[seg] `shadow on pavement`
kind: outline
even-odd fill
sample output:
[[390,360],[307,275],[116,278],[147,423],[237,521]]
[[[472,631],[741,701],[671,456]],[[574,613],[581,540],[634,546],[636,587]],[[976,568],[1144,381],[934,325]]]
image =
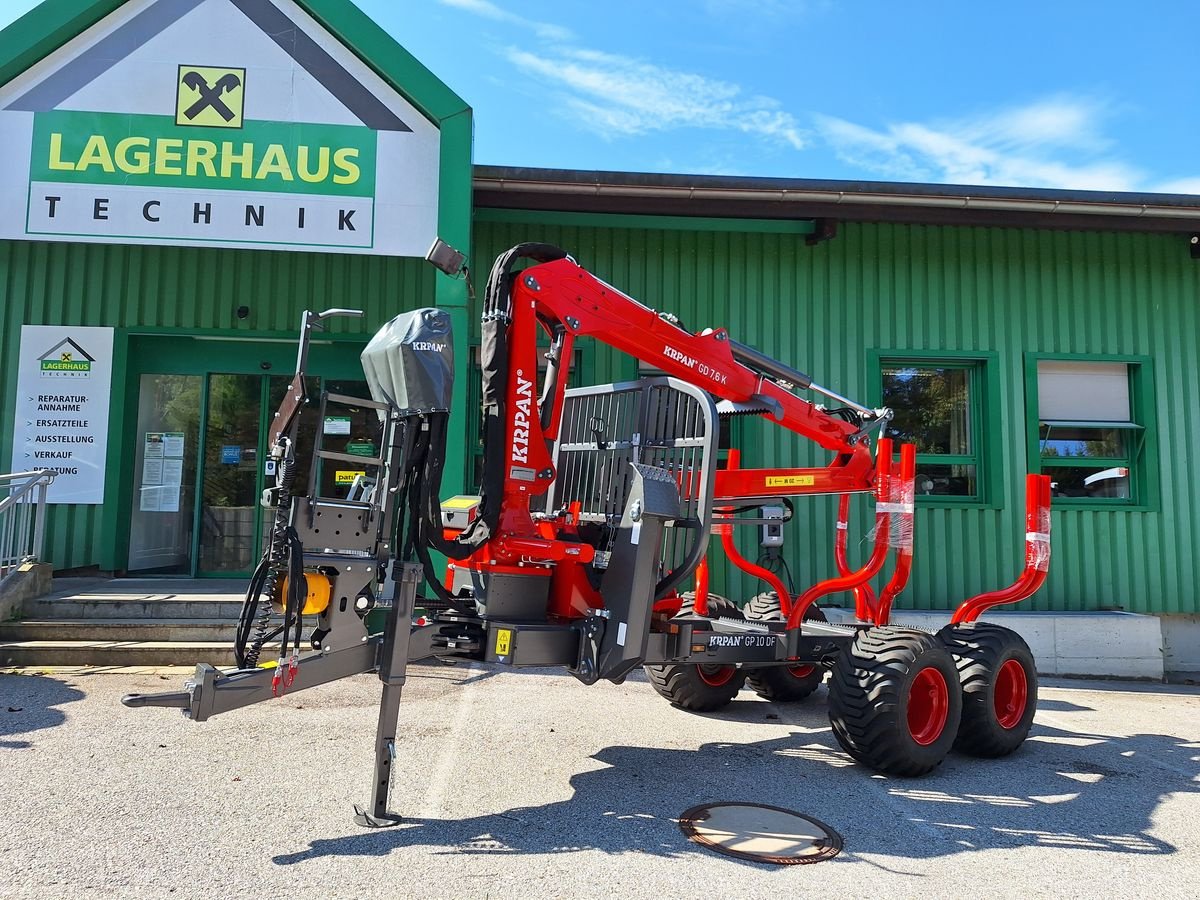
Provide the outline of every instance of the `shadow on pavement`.
[[27,749],[33,746],[29,740],[9,740],[12,736],[19,736],[60,725],[66,720],[66,713],[56,707],[64,704],[83,699],[85,693],[59,679],[46,676],[0,675],[0,749]]
[[1085,706],[1068,701],[1038,697],[1038,709],[1043,711],[1066,712],[1090,712],[1095,711],[1095,707]]
[[[843,860],[875,855],[904,859],[937,858],[991,848],[1037,848],[1130,854],[1172,854],[1177,848],[1149,833],[1158,803],[1171,793],[1200,792],[1200,745],[1159,733],[1112,738],[1036,725],[1026,746],[1005,760],[979,760],[953,754],[938,771],[920,780],[873,776],[853,763],[835,744],[820,705],[786,709],[782,723],[792,732],[788,737],[744,744],[711,743],[692,751],[612,745],[593,756],[605,767],[573,776],[574,796],[567,800],[462,819],[407,818],[400,827],[379,831],[350,831],[344,836],[315,840],[307,850],[273,857],[277,865],[292,865],[329,856],[382,856],[407,847],[430,846],[452,854],[555,854],[594,850],[610,853],[641,853],[670,858],[704,850],[684,839],[673,818],[694,804],[724,800],[771,803],[790,807],[826,822],[846,838]],[[762,721],[763,703],[734,702],[725,718]],[[404,796],[398,787],[393,800],[403,813]],[[496,760],[497,777],[506,777],[502,760]],[[725,857],[727,863],[758,865]]]

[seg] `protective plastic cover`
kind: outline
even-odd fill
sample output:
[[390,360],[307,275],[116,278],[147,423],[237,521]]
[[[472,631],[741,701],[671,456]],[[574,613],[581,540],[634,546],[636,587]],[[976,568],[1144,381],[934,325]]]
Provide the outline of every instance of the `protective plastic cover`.
[[399,314],[378,331],[361,354],[361,361],[372,398],[379,402],[388,402],[402,412],[444,412],[450,409],[453,380],[453,340],[450,315],[432,307]]

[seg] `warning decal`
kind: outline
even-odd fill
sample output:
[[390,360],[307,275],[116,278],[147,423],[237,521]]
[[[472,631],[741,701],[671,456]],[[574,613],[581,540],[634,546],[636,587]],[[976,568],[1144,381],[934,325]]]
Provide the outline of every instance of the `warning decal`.
[[815,482],[815,477],[811,475],[793,475],[789,476],[767,476],[765,480],[767,488],[788,487],[804,487],[813,486]]
[[512,631],[508,629],[499,629],[496,631],[495,648],[495,654],[498,656],[507,656],[511,651],[511,645]]

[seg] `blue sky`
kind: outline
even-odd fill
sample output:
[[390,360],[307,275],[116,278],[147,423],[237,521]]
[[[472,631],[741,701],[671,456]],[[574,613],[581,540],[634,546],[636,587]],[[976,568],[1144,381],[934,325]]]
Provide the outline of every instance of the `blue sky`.
[[[1147,0],[1134,4],[1109,0],[909,0],[603,0],[355,0],[475,109],[476,163],[607,170],[934,182],[1200,194],[1200,87],[1195,67],[1200,5],[1189,0]],[[5,0],[0,25],[35,5],[31,0]]]

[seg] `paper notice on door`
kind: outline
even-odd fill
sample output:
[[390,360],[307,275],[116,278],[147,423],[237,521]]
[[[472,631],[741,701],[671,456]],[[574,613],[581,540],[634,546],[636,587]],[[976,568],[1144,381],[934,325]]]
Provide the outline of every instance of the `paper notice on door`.
[[164,484],[159,489],[161,493],[159,511],[164,512],[178,512],[180,507],[180,490],[178,485]]
[[162,490],[161,486],[156,485],[154,486],[144,486],[139,490],[140,498],[139,507],[142,512],[155,512],[160,511],[162,499]]
[[183,460],[175,458],[167,458],[162,461],[162,478],[161,480],[163,485],[178,487],[182,483],[183,469]]
[[147,459],[164,457],[164,435],[161,433],[146,433],[144,439],[144,458]]
[[142,486],[158,485],[163,482],[163,468],[164,460],[161,458],[154,458],[148,457],[144,459],[142,474]]
[[166,457],[183,457],[185,448],[185,433],[179,432],[173,433],[165,433],[162,435],[163,441],[163,452]]

